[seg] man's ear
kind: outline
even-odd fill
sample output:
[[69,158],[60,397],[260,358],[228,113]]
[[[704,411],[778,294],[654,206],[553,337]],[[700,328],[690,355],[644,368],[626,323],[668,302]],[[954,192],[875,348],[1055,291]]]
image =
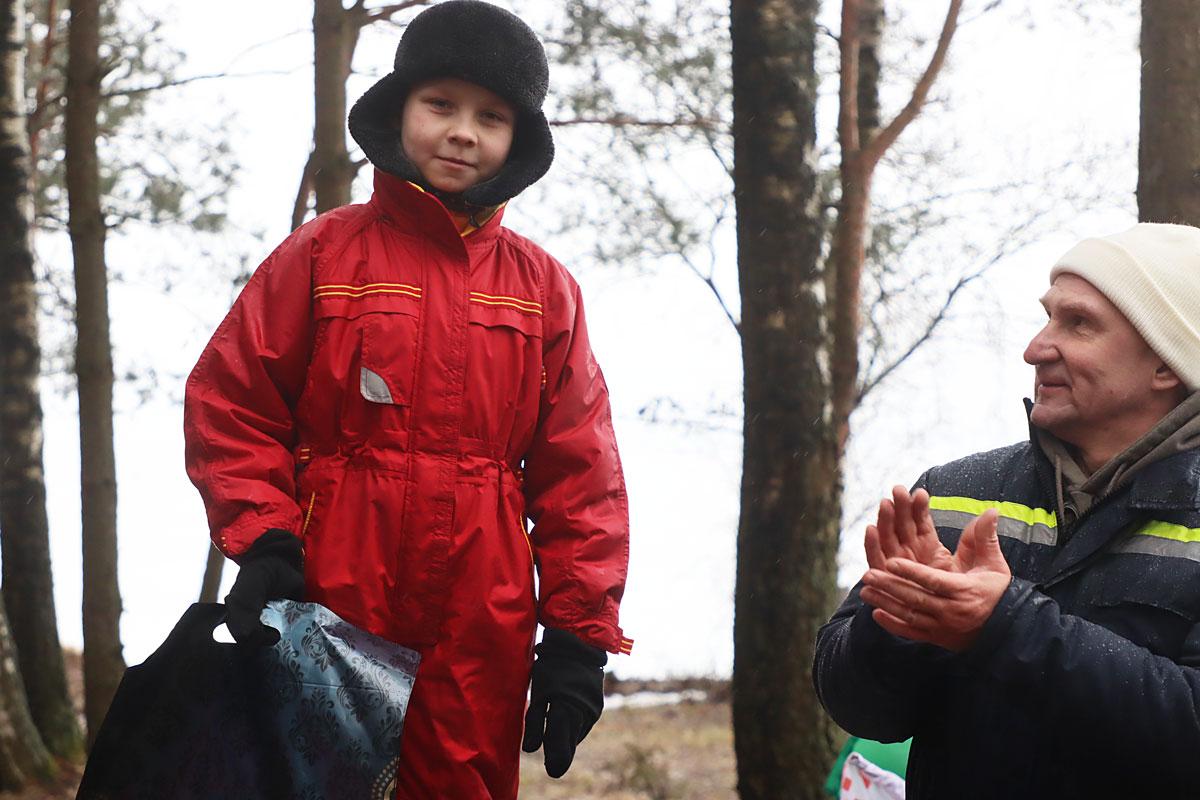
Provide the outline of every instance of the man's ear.
[[1156,369],[1152,382],[1152,388],[1156,390],[1165,391],[1169,391],[1183,387],[1183,382],[1170,367],[1164,363],[1160,363]]

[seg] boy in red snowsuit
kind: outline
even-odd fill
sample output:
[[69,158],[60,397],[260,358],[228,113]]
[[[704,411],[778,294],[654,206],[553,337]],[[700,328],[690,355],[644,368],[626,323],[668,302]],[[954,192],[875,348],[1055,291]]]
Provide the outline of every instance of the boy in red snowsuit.
[[[547,772],[559,777],[601,711],[604,654],[629,651],[616,617],[628,566],[628,509],[604,380],[589,347],[579,288],[564,267],[533,243],[500,226],[504,203],[546,173],[554,147],[541,107],[547,87],[546,55],[533,32],[514,15],[477,0],[448,0],[416,16],[399,42],[394,70],[363,95],[350,113],[350,132],[376,168],[371,201],[336,209],[299,228],[258,268],[188,378],[185,407],[188,472],[205,500],[213,541],[242,568],[227,600],[229,629],[241,643],[271,643],[274,634],[257,620],[265,601],[276,596],[322,602],[347,621],[421,652],[422,660],[404,729],[397,786],[399,798],[515,798],[526,689],[533,678],[523,744],[528,752],[543,746]],[[533,637],[539,620],[547,628],[534,660]]]

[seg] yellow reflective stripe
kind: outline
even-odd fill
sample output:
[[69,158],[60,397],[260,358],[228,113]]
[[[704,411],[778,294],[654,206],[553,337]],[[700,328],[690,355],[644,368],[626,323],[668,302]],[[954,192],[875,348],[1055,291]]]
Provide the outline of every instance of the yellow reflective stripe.
[[542,316],[542,308],[540,304],[513,297],[490,295],[474,291],[469,293],[470,302],[491,306],[501,306],[510,307],[529,314]]
[[934,510],[956,511],[971,514],[976,516],[991,508],[997,509],[1001,517],[1017,520],[1027,525],[1041,524],[1050,528],[1056,528],[1056,513],[1050,510],[1035,508],[1012,502],[1004,501],[980,500],[975,498],[930,496],[930,508]]
[[1135,535],[1142,535],[1183,542],[1200,542],[1200,528],[1189,528],[1181,525],[1160,521],[1151,521],[1137,531]]
[[314,287],[315,292],[330,289],[364,290],[380,288],[408,289],[413,291],[420,292],[421,288],[417,286],[399,283],[374,283],[357,285],[345,284],[330,284],[318,285]]
[[408,296],[420,299],[422,292],[420,287],[405,284],[393,283],[374,283],[361,285],[335,284],[318,285],[314,287],[314,299],[332,296],[342,296],[356,298],[382,294],[396,294]]
[[344,296],[356,299],[376,295],[402,295],[420,299],[422,295],[418,292],[414,292],[400,289],[379,289],[367,291],[323,291],[314,293],[314,299],[336,296]]

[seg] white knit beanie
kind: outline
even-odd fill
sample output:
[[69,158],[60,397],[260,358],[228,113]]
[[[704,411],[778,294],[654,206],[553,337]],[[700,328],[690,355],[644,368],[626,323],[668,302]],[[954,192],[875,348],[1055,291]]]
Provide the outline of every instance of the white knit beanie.
[[1083,240],[1061,257],[1051,270],[1050,281],[1065,272],[1084,278],[1103,294],[1123,313],[1152,349],[1175,373],[1191,392],[1200,387],[1200,228],[1175,224],[1140,223],[1121,233]]

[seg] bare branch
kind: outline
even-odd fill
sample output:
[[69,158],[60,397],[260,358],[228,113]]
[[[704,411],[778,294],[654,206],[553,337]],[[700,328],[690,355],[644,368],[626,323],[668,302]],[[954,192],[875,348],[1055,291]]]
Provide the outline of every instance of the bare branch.
[[[722,311],[736,332],[740,336],[740,323],[732,312],[716,284],[712,273],[706,274],[701,270],[697,266],[687,253],[685,247],[679,245],[676,254],[683,262],[710,290]],[[666,201],[653,187],[653,183],[647,173],[647,192],[659,213],[669,222],[675,219],[675,215],[671,211]],[[642,167],[645,174],[645,164],[643,160]]]
[[299,187],[294,203],[291,219],[291,230],[295,230],[302,224],[309,209],[309,204],[314,191],[314,152],[311,151],[303,169]]
[[960,291],[970,283],[982,276],[984,272],[994,264],[996,260],[992,260],[977,270],[960,277],[947,293],[941,306],[929,321],[920,335],[893,361],[872,378],[859,387],[855,401],[857,407],[869,393],[913,355],[913,353],[929,340],[944,320],[952,303]]
[[718,130],[722,125],[721,121],[703,118],[653,120],[655,119],[640,119],[621,114],[617,114],[609,117],[577,117],[568,119],[550,120],[549,125],[556,127],[562,127],[578,125],[602,125],[616,127],[675,128],[694,128],[702,130]]
[[246,73],[216,73],[204,75],[191,76],[184,78],[164,81],[154,85],[111,90],[101,95],[105,98],[143,94],[205,80],[228,78],[238,78],[257,77],[275,75],[290,75],[294,71],[288,70],[266,70]]
[[950,43],[956,30],[958,18],[962,5],[962,0],[950,0],[945,20],[933,54],[924,72],[918,81],[908,102],[898,114],[865,148],[864,156],[869,168],[873,167],[920,111],[936,78],[944,64]]
[[981,277],[997,263],[1025,245],[1020,236],[1033,226],[1040,215],[1034,214],[1025,220],[1011,227],[999,241],[1003,242],[985,262],[975,269],[961,276],[947,293],[941,305],[931,318],[920,335],[893,361],[859,387],[856,399],[856,406],[860,404],[867,394],[875,388],[907,360],[918,349],[929,340],[945,319],[952,304],[962,289]]
[[720,308],[738,335],[741,336],[740,324],[727,304],[724,297],[716,285],[712,275],[705,275],[686,254],[681,252],[680,257],[688,268],[707,286],[715,298]]
[[393,16],[400,11],[419,6],[428,5],[429,0],[408,0],[404,2],[393,3],[371,9],[365,9],[361,2],[356,3],[354,8],[355,12],[363,12],[357,21],[361,27],[385,20],[390,21]]

